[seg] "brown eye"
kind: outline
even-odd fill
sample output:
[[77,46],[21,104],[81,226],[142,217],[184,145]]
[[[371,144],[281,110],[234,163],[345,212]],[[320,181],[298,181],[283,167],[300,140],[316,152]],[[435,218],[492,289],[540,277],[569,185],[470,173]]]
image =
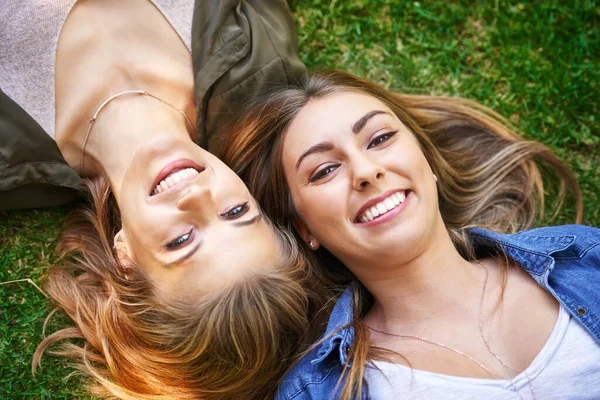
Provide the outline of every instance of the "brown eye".
[[391,137],[397,133],[397,131],[393,132],[389,132],[378,136],[371,141],[367,147],[367,149],[370,149],[379,145],[385,142],[391,138]]
[[339,165],[330,165],[323,168],[313,175],[309,180],[309,182],[314,182],[318,180],[323,178],[328,175],[339,167]]

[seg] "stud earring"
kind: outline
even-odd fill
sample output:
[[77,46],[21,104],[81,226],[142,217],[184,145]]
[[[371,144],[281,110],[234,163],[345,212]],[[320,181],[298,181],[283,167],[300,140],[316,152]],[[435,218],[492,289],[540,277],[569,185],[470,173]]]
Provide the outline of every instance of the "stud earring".
[[314,250],[314,244],[312,239],[311,238],[308,244],[311,249]]
[[437,182],[438,180],[437,176],[434,174],[433,175],[434,181]]

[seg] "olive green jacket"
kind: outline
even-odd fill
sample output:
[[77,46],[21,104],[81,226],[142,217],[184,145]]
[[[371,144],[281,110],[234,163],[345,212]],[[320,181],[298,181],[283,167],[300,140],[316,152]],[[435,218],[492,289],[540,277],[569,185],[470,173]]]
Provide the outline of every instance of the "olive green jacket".
[[[289,83],[300,78],[306,69],[298,58],[294,22],[285,0],[196,0],[192,29],[192,50],[197,118],[196,142],[219,156],[222,138],[245,100],[268,87]],[[52,206],[66,203],[77,198],[83,189],[80,178],[74,170],[67,165],[56,144],[44,130],[17,104],[2,92],[0,87],[0,211],[13,209]]]

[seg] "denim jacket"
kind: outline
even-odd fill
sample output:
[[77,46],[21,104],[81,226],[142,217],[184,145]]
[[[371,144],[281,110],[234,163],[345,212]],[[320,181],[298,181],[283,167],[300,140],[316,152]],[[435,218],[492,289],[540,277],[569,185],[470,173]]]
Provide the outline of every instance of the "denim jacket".
[[[482,229],[473,229],[467,232],[474,243],[476,250],[485,247],[500,248],[513,260],[520,264],[538,283],[551,294],[567,309],[571,316],[585,327],[600,345],[600,229],[578,225],[567,225],[534,229],[513,234],[499,234]],[[334,334],[301,359],[283,379],[276,395],[277,400],[295,400],[306,399],[325,400],[338,398],[341,385],[337,385],[342,369],[347,360],[349,347],[353,344],[354,334],[352,328],[346,328]],[[347,289],[338,300],[330,316],[325,336],[329,335],[352,321],[352,293]],[[364,400],[369,398],[366,388],[361,396]]]

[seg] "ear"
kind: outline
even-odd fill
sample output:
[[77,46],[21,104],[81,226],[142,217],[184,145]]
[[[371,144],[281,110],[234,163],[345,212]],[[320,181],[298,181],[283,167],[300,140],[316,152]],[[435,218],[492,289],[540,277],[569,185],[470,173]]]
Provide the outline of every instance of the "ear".
[[312,250],[316,250],[320,247],[320,243],[317,240],[312,234],[306,225],[302,221],[295,219],[292,223],[294,227],[300,236],[303,240]]
[[130,248],[128,244],[126,236],[122,228],[117,233],[114,238],[114,243],[113,248],[121,271],[126,280],[130,280],[129,279],[130,272],[131,268],[127,266],[131,263],[131,257]]

